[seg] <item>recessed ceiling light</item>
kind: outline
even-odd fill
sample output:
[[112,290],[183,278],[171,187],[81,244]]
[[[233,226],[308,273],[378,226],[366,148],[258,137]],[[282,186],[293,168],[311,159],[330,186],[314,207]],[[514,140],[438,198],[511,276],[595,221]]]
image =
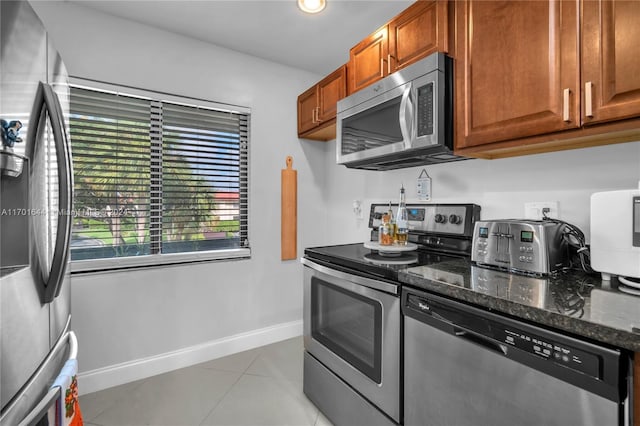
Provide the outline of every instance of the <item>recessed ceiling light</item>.
[[312,14],[321,12],[325,8],[326,4],[326,0],[297,0],[298,6],[301,10],[307,13],[311,13]]

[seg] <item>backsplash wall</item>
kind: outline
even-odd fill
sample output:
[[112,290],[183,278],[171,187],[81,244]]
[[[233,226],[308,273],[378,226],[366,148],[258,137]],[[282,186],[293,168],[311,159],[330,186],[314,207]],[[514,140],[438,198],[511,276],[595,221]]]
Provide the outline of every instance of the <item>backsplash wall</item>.
[[[477,159],[428,166],[424,167],[432,180],[432,203],[475,203],[481,205],[481,219],[525,218],[524,206],[525,202],[555,201],[559,202],[559,218],[578,226],[585,234],[589,242],[590,197],[593,192],[637,188],[640,177],[640,142],[627,143],[494,160]],[[347,243],[369,239],[368,214],[371,203],[397,202],[401,184],[405,185],[408,202],[419,202],[417,198],[416,181],[423,168],[419,167],[381,172],[348,169],[335,164],[335,140],[325,146],[326,164],[326,178],[324,193],[327,209],[326,244]],[[363,201],[364,220],[357,220],[353,211],[353,203],[355,199]]]

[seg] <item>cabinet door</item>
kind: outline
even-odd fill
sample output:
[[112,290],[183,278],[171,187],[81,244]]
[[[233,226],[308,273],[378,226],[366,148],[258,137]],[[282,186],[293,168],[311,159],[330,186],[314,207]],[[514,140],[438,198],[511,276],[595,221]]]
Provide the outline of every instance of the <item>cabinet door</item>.
[[350,50],[349,73],[349,94],[353,93],[379,80],[388,74],[388,69],[387,59],[388,53],[388,29],[386,25],[363,40]]
[[317,112],[318,96],[317,91],[318,86],[316,85],[298,96],[297,106],[298,112],[298,133],[299,135],[317,126],[316,117]]
[[559,131],[580,126],[579,112],[578,23],[578,1],[456,1],[457,28],[456,41],[456,149]]
[[640,0],[626,1],[583,1],[583,59],[582,78],[584,95],[583,114],[584,124],[600,122],[640,116],[640,32]]
[[413,4],[389,23],[389,64],[390,72],[400,69],[432,53],[439,51],[448,52],[447,22],[448,2],[444,0],[437,1],[433,0],[420,0]]
[[321,123],[336,117],[337,109],[337,101],[345,97],[346,95],[346,66],[343,66],[338,69],[323,79],[318,85],[318,104],[319,110],[317,118]]

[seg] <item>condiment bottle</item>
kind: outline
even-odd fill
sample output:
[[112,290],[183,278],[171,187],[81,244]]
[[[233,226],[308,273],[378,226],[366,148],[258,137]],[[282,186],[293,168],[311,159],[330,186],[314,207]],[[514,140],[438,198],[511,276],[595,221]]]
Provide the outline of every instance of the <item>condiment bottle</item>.
[[382,224],[378,227],[379,244],[387,246],[393,244],[393,236],[390,222],[391,218],[387,213],[382,216]]
[[400,190],[400,197],[395,223],[396,228],[394,238],[394,243],[398,245],[407,245],[408,237],[408,213],[406,207],[405,191],[403,185]]
[[396,223],[391,205],[391,201],[389,201],[389,207],[387,213],[390,219],[389,221],[390,225],[390,234],[393,242],[394,240],[395,242],[396,227]]

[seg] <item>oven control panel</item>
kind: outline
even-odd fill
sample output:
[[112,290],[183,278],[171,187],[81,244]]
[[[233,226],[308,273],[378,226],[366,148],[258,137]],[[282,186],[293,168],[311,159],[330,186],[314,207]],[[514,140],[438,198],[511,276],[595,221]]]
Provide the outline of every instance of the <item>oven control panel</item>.
[[[473,236],[473,228],[476,221],[480,219],[480,206],[473,204],[407,204],[409,231],[415,233],[430,233],[454,236],[469,237]],[[369,219],[369,228],[373,229],[377,229],[382,222],[382,216],[389,211],[389,203],[385,204],[372,204]],[[395,218],[398,206],[397,204],[391,204],[391,209]]]

